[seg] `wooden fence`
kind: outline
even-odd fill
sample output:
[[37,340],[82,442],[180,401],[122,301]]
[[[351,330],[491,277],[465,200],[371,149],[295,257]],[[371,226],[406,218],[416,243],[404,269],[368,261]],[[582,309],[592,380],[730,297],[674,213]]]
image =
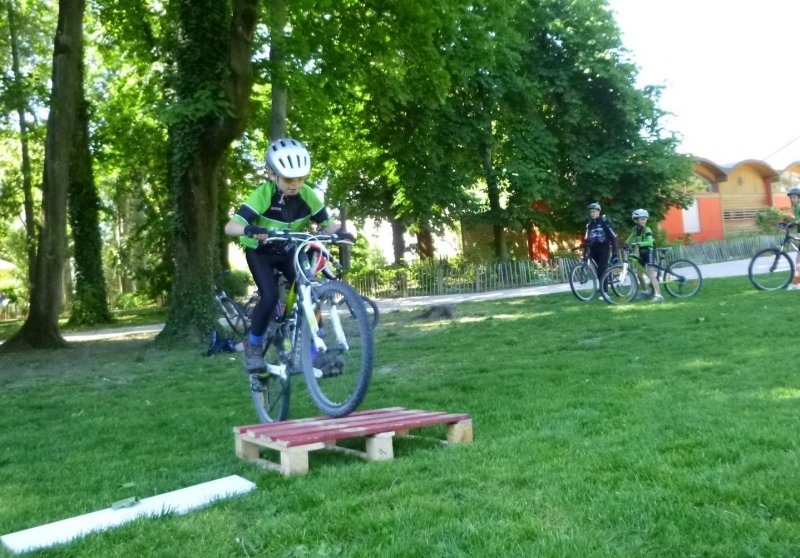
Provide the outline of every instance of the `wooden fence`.
[[[350,278],[350,283],[360,292],[374,298],[399,298],[415,296],[471,293],[525,287],[550,285],[568,282],[569,273],[577,263],[577,259],[564,257],[546,262],[523,260],[492,264],[473,264],[452,260],[442,259],[416,264],[410,269],[398,271],[392,275],[374,274]],[[673,246],[672,259],[683,258],[693,261],[699,265],[748,258],[760,249],[778,244],[783,237],[761,236],[749,236],[721,241],[712,241],[699,244]],[[14,302],[0,308],[0,320],[24,318],[27,314],[27,304]]]
[[[375,274],[351,278],[350,282],[360,292],[374,298],[396,298],[416,296],[467,293],[556,284],[568,282],[569,273],[577,263],[577,259],[564,257],[545,262],[527,260],[517,260],[506,263],[486,264],[471,264],[442,259],[416,264],[410,269],[399,270],[392,276]],[[760,249],[778,244],[783,237],[759,236],[749,236],[722,241],[715,241],[699,244],[673,246],[671,259],[683,258],[688,259],[699,265],[748,258]]]

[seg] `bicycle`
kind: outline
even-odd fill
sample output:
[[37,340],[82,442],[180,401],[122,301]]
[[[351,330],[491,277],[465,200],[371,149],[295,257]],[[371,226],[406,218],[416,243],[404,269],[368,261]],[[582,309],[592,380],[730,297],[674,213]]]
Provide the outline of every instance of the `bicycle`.
[[[260,420],[265,423],[284,420],[288,417],[292,375],[302,374],[311,398],[319,410],[328,416],[341,417],[353,412],[364,399],[372,377],[373,345],[372,330],[361,298],[351,286],[336,279],[331,269],[334,258],[324,245],[341,242],[335,235],[320,235],[272,230],[267,241],[285,241],[293,244],[293,262],[296,279],[287,289],[285,302],[279,302],[265,334],[264,357],[266,372],[250,374],[250,386],[253,402]],[[310,258],[306,251],[312,249]]]
[[569,282],[570,288],[574,295],[581,301],[588,302],[594,299],[598,289],[598,279],[596,269],[596,264],[589,254],[588,245],[584,244],[580,246],[573,248],[573,251],[584,250],[579,264],[572,269],[569,276]]
[[[373,330],[376,328],[380,320],[380,311],[376,302],[367,296],[362,294],[359,294],[365,305],[365,310],[369,321]],[[260,299],[260,294],[257,290],[250,298],[243,308],[243,312],[246,320],[246,324],[248,328],[252,319],[252,314]],[[341,304],[345,303],[343,299],[340,303]]]
[[789,256],[788,249],[800,250],[800,235],[793,235],[790,230],[797,225],[789,224],[780,226],[785,232],[782,243],[777,247],[766,248],[757,252],[751,259],[748,269],[748,276],[751,282],[757,289],[767,291],[784,289],[792,282],[795,272],[795,266],[794,259]]
[[[671,247],[655,248],[655,261],[652,265],[656,270],[656,278],[667,293],[676,298],[688,298],[694,296],[702,286],[702,275],[698,266],[689,260],[685,259],[670,260]],[[614,305],[627,303],[636,298],[639,290],[639,283],[635,271],[631,265],[631,259],[644,269],[646,265],[639,256],[633,252],[637,245],[624,244],[621,251],[622,261],[618,264],[612,265],[606,272],[601,280],[602,284],[608,283],[611,288],[600,291],[603,299],[608,303]]]
[[217,279],[231,272],[227,270],[215,275],[213,287],[214,291],[213,295],[219,311],[221,315],[220,322],[224,319],[233,331],[235,333],[239,335],[245,335],[249,328],[249,323],[242,309],[235,300],[229,297],[221,286],[218,284]]

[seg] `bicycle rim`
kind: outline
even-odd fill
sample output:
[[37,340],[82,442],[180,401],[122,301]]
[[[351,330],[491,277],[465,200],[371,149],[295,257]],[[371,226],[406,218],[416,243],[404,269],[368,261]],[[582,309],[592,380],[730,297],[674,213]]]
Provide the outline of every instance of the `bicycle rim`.
[[[287,369],[284,375],[268,372],[250,375],[250,386],[253,403],[260,421],[266,423],[282,421],[288,417],[290,398],[290,376]],[[272,367],[277,367],[281,365],[281,360],[277,345],[282,341],[279,335],[268,343],[264,355],[264,359],[268,366],[268,370]]]
[[775,248],[768,248],[757,253],[751,260],[748,271],[748,275],[751,282],[758,290],[777,290],[785,288],[793,279],[794,271],[794,265],[787,254]]
[[302,332],[303,338],[301,360],[302,368],[309,392],[316,406],[324,413],[330,416],[343,416],[355,410],[362,401],[368,389],[372,374],[373,346],[372,329],[367,317],[363,300],[350,286],[337,280],[315,288],[315,311],[320,329],[319,335],[328,350],[321,352],[316,350],[309,326],[304,320]]
[[687,298],[696,294],[700,289],[702,285],[702,276],[698,267],[693,262],[686,260],[675,260],[669,264],[662,281],[662,285],[668,293],[674,297],[681,298]]
[[360,295],[364,302],[364,305],[368,320],[373,330],[376,328],[379,323],[380,319],[380,312],[378,307],[376,303],[370,298],[364,295]]
[[638,281],[634,271],[630,266],[626,269],[619,265],[616,265],[609,268],[604,275],[601,281],[601,297],[608,303],[613,305],[624,304],[628,303],[634,299],[638,292]]
[[222,298],[220,301],[222,313],[225,319],[235,334],[242,335],[246,334],[248,328],[246,319],[240,307],[234,301],[229,298]]
[[591,265],[579,265],[574,268],[570,274],[569,281],[570,287],[574,295],[580,300],[585,302],[590,301],[594,298],[597,291],[597,286],[598,282],[596,274]]

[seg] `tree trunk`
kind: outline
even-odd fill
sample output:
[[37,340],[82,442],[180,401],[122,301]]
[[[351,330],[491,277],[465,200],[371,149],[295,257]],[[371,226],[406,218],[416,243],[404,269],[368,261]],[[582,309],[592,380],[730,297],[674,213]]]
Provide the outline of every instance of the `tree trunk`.
[[495,171],[493,167],[491,148],[487,146],[482,149],[481,156],[483,169],[487,184],[487,190],[493,229],[495,255],[501,263],[508,261],[508,252],[505,237],[505,230],[503,221],[502,210],[500,203],[500,192]]
[[7,10],[12,56],[12,70],[14,78],[14,83],[17,90],[16,107],[19,123],[22,164],[21,168],[23,180],[24,207],[26,238],[26,249],[28,269],[28,277],[29,283],[33,283],[36,254],[36,224],[34,212],[34,205],[32,187],[32,175],[29,151],[28,126],[26,113],[28,108],[24,94],[24,78],[20,70],[19,38],[13,6],[9,3]]
[[80,95],[80,76],[82,61],[82,22],[85,5],[84,0],[59,0],[59,13],[54,45],[52,77],[52,90],[46,137],[42,200],[43,222],[39,232],[37,255],[32,283],[29,314],[21,329],[0,348],[2,352],[32,348],[57,348],[67,345],[60,334],[58,324],[59,309],[62,298],[62,278],[66,249],[66,206],[73,152],[72,145]]
[[394,262],[393,262],[395,266],[402,266],[405,262],[405,255],[406,247],[404,235],[406,230],[406,228],[400,220],[393,218],[390,222],[392,230],[392,239]]
[[230,263],[229,254],[230,237],[224,234],[224,227],[230,217],[231,211],[231,195],[228,181],[227,166],[223,164],[220,170],[220,175],[218,183],[219,187],[217,220],[218,262],[214,272],[231,269]]
[[225,101],[202,116],[188,115],[170,129],[170,141],[172,152],[170,187],[176,211],[173,240],[175,269],[166,325],[158,337],[159,341],[188,343],[205,342],[213,325],[212,279],[218,255],[218,181],[220,164],[229,145],[244,129],[252,82],[252,65],[251,56],[253,36],[258,17],[258,0],[234,0],[232,16],[222,13],[223,5],[213,0],[197,0],[176,5],[184,39],[175,54],[178,64],[176,83],[178,103],[193,103],[198,88],[223,92]]
[[272,106],[271,113],[270,142],[287,136],[286,124],[288,109],[288,90],[286,74],[286,41],[284,30],[287,21],[286,8],[286,0],[269,0],[268,11],[268,22],[270,37],[270,52],[271,96]]
[[[86,99],[81,98],[78,107],[78,119],[74,130],[73,157],[68,197],[69,217],[74,244],[75,276],[75,291],[69,323],[75,325],[107,323],[112,322],[112,316],[108,306],[107,291],[102,260],[102,243],[99,224],[99,215],[100,202],[94,182],[91,154],[89,146],[88,112]],[[80,93],[83,98],[82,75],[81,70],[81,84]]]
[[421,260],[427,260],[435,258],[435,249],[432,232],[428,227],[420,227],[416,234],[417,238],[418,252]]

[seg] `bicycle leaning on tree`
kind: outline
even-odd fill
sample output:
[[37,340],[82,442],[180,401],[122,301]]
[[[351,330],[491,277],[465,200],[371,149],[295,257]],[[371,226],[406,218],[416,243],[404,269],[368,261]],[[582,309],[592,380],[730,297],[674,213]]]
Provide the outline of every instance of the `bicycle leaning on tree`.
[[213,296],[218,309],[220,323],[223,319],[227,323],[233,332],[241,336],[245,335],[249,328],[249,322],[244,312],[237,302],[226,293],[219,280],[230,272],[227,270],[215,275],[213,284],[214,290]]
[[767,291],[784,289],[792,282],[795,274],[795,254],[800,248],[800,235],[792,234],[792,229],[797,225],[793,224],[780,224],[781,228],[784,232],[784,238],[780,245],[758,251],[751,259],[748,269],[748,276],[752,284],[758,289]]
[[331,262],[335,261],[326,245],[343,242],[337,236],[272,230],[266,242],[288,242],[293,244],[293,262],[296,279],[286,290],[285,298],[279,301],[265,334],[265,372],[250,374],[250,386],[253,402],[260,420],[266,422],[286,420],[289,411],[291,376],[302,373],[311,398],[320,411],[330,416],[339,417],[353,412],[364,399],[372,377],[373,347],[372,329],[361,296],[349,285],[336,279]]
[[[671,247],[655,248],[655,261],[652,265],[656,270],[656,277],[663,289],[672,296],[678,298],[687,298],[695,295],[700,289],[702,285],[702,275],[697,265],[686,259],[670,259]],[[601,289],[600,294],[608,304],[625,304],[635,299],[639,291],[639,284],[636,265],[641,269],[645,269],[645,264],[636,252],[637,244],[623,244],[621,251],[621,262],[609,267],[601,280],[602,284],[609,284],[609,289]]]

